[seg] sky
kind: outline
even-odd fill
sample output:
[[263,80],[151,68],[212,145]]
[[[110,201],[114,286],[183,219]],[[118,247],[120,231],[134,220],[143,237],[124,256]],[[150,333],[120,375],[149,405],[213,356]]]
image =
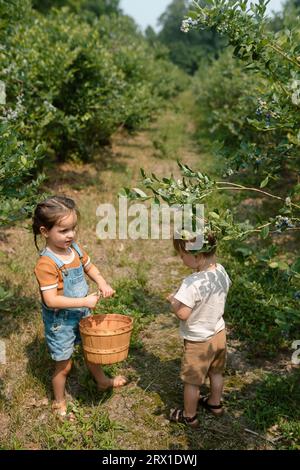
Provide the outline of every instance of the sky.
[[[138,25],[144,30],[149,24],[156,30],[158,30],[157,20],[161,14],[165,11],[166,7],[170,4],[172,0],[121,0],[120,4],[125,14],[127,14],[133,17]],[[268,6],[268,12],[275,11],[280,11],[283,0],[271,0]]]

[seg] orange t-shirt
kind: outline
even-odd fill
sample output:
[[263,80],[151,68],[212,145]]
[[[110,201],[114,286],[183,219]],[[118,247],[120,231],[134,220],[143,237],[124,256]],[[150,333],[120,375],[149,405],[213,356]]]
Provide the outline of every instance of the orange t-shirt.
[[[35,275],[39,284],[41,291],[45,291],[50,289],[57,288],[57,295],[63,295],[63,277],[61,271],[53,260],[47,256],[40,256],[38,261],[34,270]],[[66,260],[62,259],[67,269],[72,268],[76,268],[81,266],[81,261],[77,252],[73,247],[70,247],[70,257]],[[90,258],[80,244],[78,244],[83,256],[82,261],[85,273],[94,265],[90,262]],[[59,259],[61,258],[57,255],[56,255]]]

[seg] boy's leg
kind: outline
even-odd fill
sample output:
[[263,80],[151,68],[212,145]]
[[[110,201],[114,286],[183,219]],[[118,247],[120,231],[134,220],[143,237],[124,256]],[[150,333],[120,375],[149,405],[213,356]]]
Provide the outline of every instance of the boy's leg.
[[208,400],[208,404],[213,405],[219,405],[221,400],[223,390],[224,380],[223,375],[224,374],[220,373],[209,372],[210,388],[210,394]]
[[[210,405],[220,405],[223,389],[224,382],[223,373],[225,368],[226,358],[226,333],[224,329],[213,338],[212,345],[216,352],[214,359],[212,363],[208,372],[210,383],[210,394],[207,403]],[[214,409],[215,414],[222,414],[223,410],[222,409],[218,410]]]
[[55,370],[53,374],[52,381],[53,390],[56,403],[62,403],[65,399],[65,386],[67,377],[72,367],[72,363],[71,359],[67,359],[69,360],[56,361],[55,366]]
[[184,385],[184,416],[187,417],[193,417],[197,414],[197,410],[199,398],[199,386],[186,383]]
[[87,366],[89,370],[95,379],[97,383],[98,387],[99,390],[104,391],[110,388],[115,388],[120,387],[126,385],[127,381],[126,377],[121,376],[117,376],[113,378],[107,377],[104,373],[102,368],[100,365],[96,364],[86,361]]

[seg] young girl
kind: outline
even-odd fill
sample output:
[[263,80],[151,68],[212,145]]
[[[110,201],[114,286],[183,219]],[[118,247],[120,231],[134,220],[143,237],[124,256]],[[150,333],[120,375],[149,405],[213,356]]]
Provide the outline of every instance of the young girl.
[[[208,252],[193,254],[186,249],[187,240],[174,239],[174,247],[179,253],[184,264],[194,270],[193,274],[184,279],[178,291],[167,298],[171,305],[173,311],[180,321],[180,334],[184,341],[184,353],[181,371],[181,378],[184,383],[184,409],[172,409],[169,417],[171,421],[183,423],[193,427],[198,427],[197,411],[198,403],[216,416],[222,415],[223,411],[221,400],[223,388],[223,375],[226,357],[226,341],[225,324],[223,318],[224,309],[227,295],[231,282],[223,266],[216,262],[216,241],[213,235],[208,235]],[[210,381],[210,396],[200,398],[200,387],[204,382],[207,375]]]
[[[52,359],[56,362],[52,382],[55,399],[52,406],[55,413],[60,416],[66,416],[65,386],[67,377],[71,369],[71,358],[75,344],[80,342],[79,325],[80,320],[90,314],[90,310],[96,306],[101,292],[104,298],[112,296],[115,292],[106,282],[81,246],[75,242],[78,213],[74,200],[66,197],[55,196],[49,198],[38,204],[35,210],[33,220],[33,229],[35,244],[38,250],[37,236],[41,235],[45,241],[45,248],[39,252],[40,256],[34,271],[40,288],[42,303],[42,311],[46,340]],[[119,387],[125,385],[126,379],[121,376],[110,378],[106,376],[99,365],[87,362],[87,366],[97,382],[98,389],[103,391],[111,387]],[[88,295],[88,287],[84,274],[97,283],[99,292]]]

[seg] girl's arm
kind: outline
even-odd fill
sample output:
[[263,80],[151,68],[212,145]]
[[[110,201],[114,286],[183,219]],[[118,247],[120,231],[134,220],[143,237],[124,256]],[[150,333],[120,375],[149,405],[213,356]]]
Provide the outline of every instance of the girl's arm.
[[115,292],[112,288],[105,280],[101,275],[99,271],[96,267],[96,266],[92,265],[88,270],[86,273],[90,279],[96,283],[99,289],[102,293],[104,297],[108,297],[112,296]]
[[53,289],[42,291],[43,300],[46,306],[53,309],[76,308],[86,307],[93,309],[96,305],[99,299],[99,294],[94,293],[82,298],[74,298],[62,296],[57,294],[57,288],[53,288]]

